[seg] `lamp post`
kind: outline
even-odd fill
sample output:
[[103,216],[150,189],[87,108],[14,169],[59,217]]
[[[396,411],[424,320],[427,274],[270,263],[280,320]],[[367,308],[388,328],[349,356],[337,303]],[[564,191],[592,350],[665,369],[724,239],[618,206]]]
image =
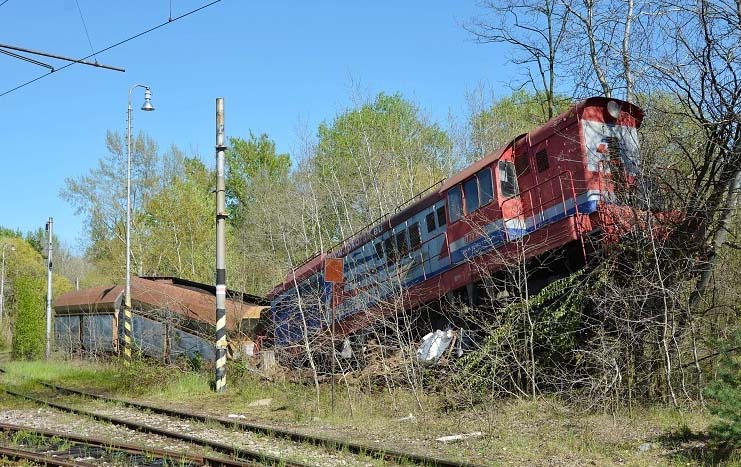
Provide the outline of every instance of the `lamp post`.
[[[3,319],[4,307],[4,292],[5,270],[5,260],[6,248],[10,245],[7,243],[3,245],[2,252],[2,271],[0,275],[0,323]],[[15,251],[15,247],[10,244],[11,250],[10,248],[11,252]]]
[[153,111],[154,108],[151,102],[151,92],[149,87],[141,84],[136,84],[130,88],[128,98],[127,125],[127,201],[126,224],[126,260],[125,283],[124,312],[124,354],[126,362],[130,361],[131,357],[132,323],[131,298],[130,247],[131,202],[131,135],[132,109],[131,100],[133,91],[137,88],[145,88],[144,95],[145,101],[141,108],[144,111]]

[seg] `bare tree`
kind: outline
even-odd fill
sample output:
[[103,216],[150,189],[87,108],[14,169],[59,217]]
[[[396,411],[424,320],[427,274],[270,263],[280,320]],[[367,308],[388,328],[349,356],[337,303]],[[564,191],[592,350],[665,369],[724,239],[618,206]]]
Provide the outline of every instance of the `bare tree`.
[[570,20],[569,9],[559,0],[488,0],[481,3],[481,7],[489,13],[473,19],[463,26],[481,43],[507,44],[515,50],[511,60],[514,64],[522,65],[528,77],[526,82],[531,86],[536,94],[542,93],[544,97],[543,114],[550,120],[556,113],[556,97],[557,78],[560,74],[563,47],[568,31],[567,26]]

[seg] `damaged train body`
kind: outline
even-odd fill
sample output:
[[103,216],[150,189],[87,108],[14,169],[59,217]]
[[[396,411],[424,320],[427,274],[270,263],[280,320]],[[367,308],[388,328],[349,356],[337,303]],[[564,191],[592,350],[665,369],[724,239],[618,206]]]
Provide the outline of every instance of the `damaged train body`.
[[[338,247],[309,259],[269,292],[276,349],[300,349],[308,336],[315,339],[328,335],[333,316],[337,336],[347,343],[403,312],[404,316],[425,315],[427,324],[420,336],[433,329],[464,328],[440,307],[441,298],[459,297],[471,303],[484,280],[517,260],[535,260],[558,251],[565,271],[582,267],[593,246],[613,242],[630,230],[630,206],[621,198],[619,185],[635,185],[639,162],[638,130],[644,117],[640,107],[614,99],[595,97],[581,102],[537,129],[513,139],[508,145],[486,156],[455,175],[435,185],[400,208],[342,242]],[[340,283],[325,282],[323,267],[326,258],[343,258],[345,279]]]

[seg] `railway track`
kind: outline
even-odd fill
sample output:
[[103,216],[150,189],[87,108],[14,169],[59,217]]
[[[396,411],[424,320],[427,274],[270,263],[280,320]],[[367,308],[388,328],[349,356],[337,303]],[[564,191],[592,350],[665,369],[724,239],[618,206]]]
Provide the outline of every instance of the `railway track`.
[[283,457],[273,456],[264,452],[260,452],[226,443],[206,439],[178,431],[170,430],[125,419],[111,416],[103,415],[90,411],[58,403],[7,389],[3,389],[7,394],[61,411],[84,416],[100,421],[128,428],[132,430],[187,442],[193,445],[204,447],[230,456],[238,460],[247,460],[253,462],[249,464],[237,464],[242,465],[277,466],[286,467],[310,467],[309,464],[288,460]]
[[66,387],[41,382],[42,385],[55,391],[112,403],[184,420],[190,420],[203,423],[218,424],[226,427],[268,435],[279,438],[283,438],[300,443],[308,443],[360,455],[364,455],[402,464],[412,463],[432,467],[485,467],[479,464],[444,459],[389,449],[381,447],[325,437],[313,436],[273,426],[199,414],[156,406],[128,400],[120,399]]
[[175,465],[181,467],[255,467],[265,465],[255,462],[224,459],[208,456],[199,456],[125,443],[118,443],[110,440],[84,436],[11,424],[0,423],[0,432],[5,433],[11,439],[17,439],[20,434],[24,449],[13,447],[0,447],[0,455],[12,460],[26,460],[37,464],[63,467],[70,466],[93,467],[101,464],[146,467],[158,467],[166,465]]

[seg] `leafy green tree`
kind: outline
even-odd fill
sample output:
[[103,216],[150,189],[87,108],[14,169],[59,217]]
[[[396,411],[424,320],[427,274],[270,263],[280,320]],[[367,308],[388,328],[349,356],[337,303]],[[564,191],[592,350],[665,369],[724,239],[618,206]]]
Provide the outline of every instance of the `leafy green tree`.
[[397,206],[443,178],[450,172],[451,139],[437,124],[428,123],[415,105],[398,94],[390,95],[380,93],[373,101],[340,114],[331,124],[320,124],[315,152],[303,169],[312,174],[307,180],[320,206],[319,213],[327,238],[336,241],[391,210]]
[[137,215],[144,243],[142,262],[149,266],[144,270],[144,274],[172,275],[202,282],[212,281],[215,252],[214,240],[215,235],[213,185],[215,180],[213,171],[207,168],[200,159],[193,157],[183,157],[181,170],[170,172],[158,193],[152,195]]
[[[545,109],[547,105],[545,96],[541,94],[529,94],[522,90],[517,90],[510,95],[494,101],[490,107],[472,116],[470,122],[472,143],[474,147],[473,159],[478,159],[483,155],[496,150],[510,142],[514,137],[530,131],[544,124],[548,119],[548,113]],[[566,110],[573,102],[564,96],[556,95],[554,99],[555,116]]]
[[[109,280],[123,276],[123,248],[125,239],[127,154],[125,137],[116,132],[109,131],[106,135],[106,154],[99,159],[97,165],[89,173],[75,178],[71,177],[65,179],[65,186],[59,194],[76,209],[76,213],[85,216],[90,244],[88,250],[88,258],[98,265]],[[159,156],[157,144],[147,135],[141,133],[132,140],[132,178],[131,185],[132,212],[136,213],[161,187],[160,175],[163,169],[163,158]],[[145,245],[141,238],[138,218],[134,215],[132,219],[132,252],[134,271],[143,270],[144,266],[141,262],[143,249]]]
[[226,185],[229,216],[227,245],[227,280],[230,287],[262,295],[282,278],[281,259],[283,254],[275,245],[281,229],[281,218],[292,218],[289,204],[282,201],[290,198],[295,186],[290,177],[291,160],[288,154],[276,152],[275,142],[265,133],[259,136],[250,133],[249,138],[230,138],[230,147],[226,154]]
[[250,201],[254,201],[254,194],[250,192],[261,179],[274,180],[282,179],[287,176],[291,166],[290,156],[284,153],[279,155],[276,151],[275,142],[270,139],[268,135],[263,133],[258,137],[251,132],[247,140],[237,137],[230,138],[230,147],[226,154],[227,179],[226,184],[229,204],[232,209],[246,206]]

